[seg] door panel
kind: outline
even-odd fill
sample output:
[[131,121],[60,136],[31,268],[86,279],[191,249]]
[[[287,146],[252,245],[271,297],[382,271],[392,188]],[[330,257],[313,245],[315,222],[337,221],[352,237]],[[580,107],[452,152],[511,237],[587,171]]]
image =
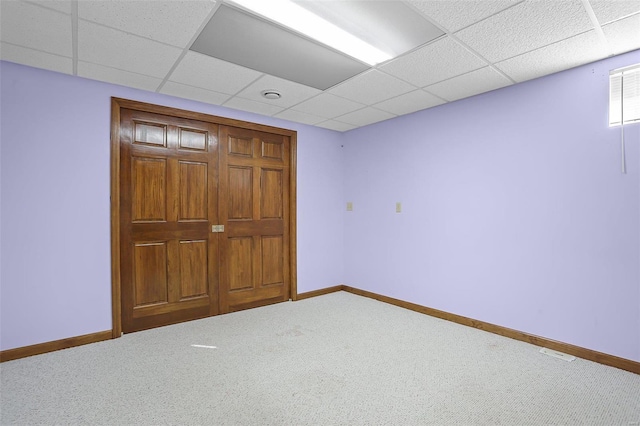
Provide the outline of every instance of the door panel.
[[120,142],[121,176],[120,184],[121,200],[120,218],[121,228],[121,294],[123,331],[128,332],[218,314],[218,235],[211,233],[210,225],[218,222],[218,172],[217,125],[210,123],[132,110],[123,109],[121,113]]
[[208,187],[207,183],[208,171],[208,163],[200,163],[180,161],[179,166],[180,171],[178,192],[179,196],[179,205],[178,222],[191,221],[208,221],[207,213],[208,199]]
[[139,222],[166,221],[166,191],[167,169],[166,159],[160,158],[154,158],[132,157],[132,221]]
[[206,240],[201,240],[197,241],[179,241],[179,248],[180,274],[180,301],[196,297],[206,297],[208,293],[207,267],[208,249],[208,245]]
[[220,310],[226,312],[287,300],[289,296],[289,235],[288,222],[289,200],[289,159],[290,139],[285,136],[226,126],[220,126],[220,194],[221,200],[219,213],[221,222],[225,227],[225,233],[221,234],[225,242],[221,242]]
[[159,242],[157,243],[139,243],[134,245],[134,289],[135,297],[134,306],[138,307],[152,304],[168,302],[167,285],[168,280],[167,271],[167,246],[166,242]]

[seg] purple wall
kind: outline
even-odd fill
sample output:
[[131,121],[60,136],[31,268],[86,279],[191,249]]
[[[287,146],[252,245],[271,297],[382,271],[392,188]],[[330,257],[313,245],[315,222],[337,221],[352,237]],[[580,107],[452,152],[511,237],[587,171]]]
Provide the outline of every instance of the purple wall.
[[[1,238],[0,287],[0,349],[7,349],[110,329],[109,152],[110,96],[115,96],[294,129],[298,131],[298,291],[305,292],[341,283],[640,362],[640,124],[626,127],[628,175],[620,174],[619,128],[607,128],[608,70],[640,62],[639,51],[342,134],[209,105],[1,62],[0,213]],[[354,202],[354,212],[345,212],[345,201]],[[397,201],[403,204],[403,213],[394,213]]]
[[[349,132],[345,144],[345,200],[354,202],[354,212],[345,212],[345,284],[438,309],[633,360],[640,362],[640,124],[626,126],[628,175],[620,174],[620,128],[608,128],[608,70],[640,62],[640,50],[621,56]],[[402,202],[403,213],[395,213],[395,202]]]
[[0,349],[8,349],[111,329],[109,170],[110,166],[110,97],[115,96],[298,130],[298,292],[304,292],[340,284],[343,276],[342,179],[343,161],[342,134],[331,131],[205,104],[98,82],[0,61],[1,90],[0,179],[1,208]]

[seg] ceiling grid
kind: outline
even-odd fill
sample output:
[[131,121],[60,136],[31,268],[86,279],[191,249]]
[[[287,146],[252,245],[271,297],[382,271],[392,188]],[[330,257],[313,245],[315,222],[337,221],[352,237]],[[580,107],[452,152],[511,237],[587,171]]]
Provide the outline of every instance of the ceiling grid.
[[[242,55],[227,60],[194,51],[206,29],[223,9],[248,13],[230,0],[1,0],[0,5],[0,59],[49,70],[252,112],[339,131],[345,131],[533,79],[640,48],[640,0],[379,0],[375,2],[341,1],[339,8],[327,1],[295,0],[309,10],[339,21],[367,39],[391,37],[386,44],[395,48],[392,59],[373,66],[336,54],[336,50],[323,48],[315,42],[305,45],[314,47],[286,54],[284,49],[273,49],[270,58],[274,65],[270,70],[261,69],[261,60],[242,65]],[[255,43],[247,39],[250,29],[229,27],[215,40],[216,48],[242,50]],[[335,68],[341,62],[354,64],[352,71],[341,74]],[[262,94],[266,89],[281,93],[279,99],[265,99]],[[283,40],[301,35],[288,29],[283,32]],[[299,76],[317,72],[320,78],[303,80]],[[266,18],[259,17],[262,26],[278,26]],[[335,79],[316,85],[331,72]],[[270,37],[263,45],[270,49],[276,40]],[[325,52],[317,59],[308,54],[312,51]],[[253,36],[260,37],[265,31],[259,30]],[[289,70],[277,69],[281,63]]]

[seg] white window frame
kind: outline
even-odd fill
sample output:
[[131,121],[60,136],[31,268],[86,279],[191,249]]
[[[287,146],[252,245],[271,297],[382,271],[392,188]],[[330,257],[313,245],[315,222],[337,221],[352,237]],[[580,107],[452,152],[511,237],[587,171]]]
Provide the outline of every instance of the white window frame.
[[609,79],[610,83],[609,98],[609,127],[613,127],[640,122],[640,63],[630,66],[610,71],[610,75]]

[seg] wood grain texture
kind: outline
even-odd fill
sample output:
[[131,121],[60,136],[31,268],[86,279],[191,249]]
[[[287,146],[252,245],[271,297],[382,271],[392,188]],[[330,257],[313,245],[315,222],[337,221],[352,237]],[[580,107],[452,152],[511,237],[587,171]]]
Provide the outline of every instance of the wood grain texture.
[[293,132],[290,136],[289,163],[289,187],[288,191],[289,199],[289,273],[290,280],[289,291],[289,297],[293,300],[297,300],[297,133]]
[[111,251],[111,276],[112,330],[112,337],[115,338],[122,336],[121,286],[120,275],[121,264],[120,266],[120,197],[120,141],[121,105],[116,99],[112,98],[111,109],[110,161],[110,207]]
[[55,351],[107,340],[114,338],[112,329],[105,331],[67,338],[18,348],[6,350],[0,352],[0,362],[4,362]]
[[[220,197],[219,210],[221,223],[226,228],[221,237],[226,242],[221,244],[220,309],[222,313],[234,311],[241,307],[258,306],[262,303],[272,303],[275,299],[288,300],[291,293],[290,280],[291,275],[289,221],[290,205],[289,151],[291,146],[289,137],[236,127],[220,126],[220,181],[219,185]],[[269,149],[270,156],[263,156],[265,140],[281,149],[282,155],[275,155],[281,151],[274,148]]]
[[[237,167],[248,167],[251,171],[251,217],[259,218],[262,210],[259,200],[262,167],[275,171],[290,167],[292,171],[279,176],[268,176],[263,189],[267,192],[282,192],[282,207],[265,203],[268,216],[277,216],[263,221],[260,232],[256,232],[256,225],[246,228],[243,224],[222,234],[230,237],[251,236],[255,250],[252,266],[256,277],[263,277],[270,281],[275,281],[279,274],[272,273],[262,274],[262,264],[277,265],[275,259],[262,256],[261,236],[286,235],[282,248],[285,301],[295,292],[296,275],[295,230],[295,199],[296,131],[113,97],[112,102],[111,145],[112,314],[114,327],[113,336],[118,337],[122,334],[123,316],[132,315],[128,307],[122,306],[123,294],[129,294],[128,289],[123,289],[123,275],[128,278],[132,260],[123,261],[123,247],[131,245],[122,236],[129,226],[135,240],[141,242],[168,241],[168,259],[207,258],[210,271],[219,270],[222,238],[213,237],[207,252],[187,253],[181,245],[183,241],[202,240],[205,229],[210,234],[210,225],[223,223],[217,220],[203,220],[205,211],[218,211],[219,191],[217,183],[205,195],[200,192],[192,193],[193,183],[206,181],[218,183],[223,179],[216,167],[195,167],[205,163],[202,156],[208,152],[229,151],[229,147],[220,146],[227,143],[198,123],[194,124],[192,120],[218,125],[234,126],[250,133],[233,142]],[[167,194],[180,193],[185,195],[176,201],[168,197],[162,201],[162,191],[156,191],[156,202],[139,207],[139,222],[122,222],[121,209],[131,205],[131,196],[122,192],[122,178],[131,179],[131,165],[122,162],[127,155],[151,162],[168,158],[165,181]],[[169,261],[168,280],[171,284],[168,291],[169,304],[184,300],[190,307],[194,302],[193,318],[220,314],[219,277],[217,273],[209,277],[209,297],[211,301],[208,314],[200,308],[199,294],[205,287],[201,281],[202,271],[192,263]],[[140,307],[136,315],[140,330],[153,327],[153,321],[139,316],[144,311],[158,311],[158,321],[181,322],[185,319],[164,304]],[[272,287],[261,293],[267,304],[278,300]],[[259,306],[259,302],[251,298],[245,303],[236,299],[234,310],[244,307]],[[140,178],[150,175],[159,176],[158,167],[143,168]],[[161,153],[158,149],[168,149],[180,154],[178,162]],[[197,283],[187,284],[181,280],[181,274],[197,276]],[[166,220],[157,221],[158,212],[162,204],[166,204]],[[134,119],[122,122],[125,111],[136,111]],[[258,158],[264,163],[256,164]]]

